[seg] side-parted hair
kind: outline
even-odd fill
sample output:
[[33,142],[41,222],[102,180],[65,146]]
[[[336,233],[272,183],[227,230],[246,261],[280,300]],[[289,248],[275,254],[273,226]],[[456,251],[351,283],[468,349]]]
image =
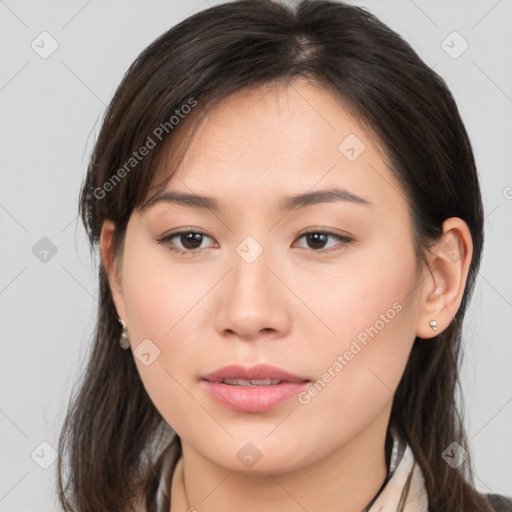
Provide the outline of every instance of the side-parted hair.
[[[402,38],[366,10],[340,2],[306,0],[287,5],[269,0],[241,0],[214,6],[190,16],[160,36],[141,53],[127,71],[105,113],[80,194],[79,210],[93,252],[98,244],[104,220],[115,221],[114,253],[121,251],[127,224],[133,209],[145,209],[151,201],[152,182],[166,164],[168,141],[180,136],[180,124],[195,116],[202,121],[212,106],[241,88],[291,83],[294,78],[304,77],[333,92],[361,125],[385,151],[383,157],[402,188],[409,207],[417,262],[427,264],[426,252],[442,233],[443,220],[458,216],[466,222],[472,235],[473,254],[462,302],[450,325],[432,340],[415,339],[406,369],[394,396],[390,424],[408,441],[424,475],[430,511],[482,512],[491,509],[486,497],[475,489],[469,457],[462,466],[453,469],[440,455],[454,441],[467,448],[461,405],[457,405],[456,394],[460,389],[461,327],[481,260],[483,240],[483,209],[476,166],[470,142],[453,97],[443,79],[427,66]],[[172,432],[152,402],[141,381],[131,351],[119,349],[120,326],[104,266],[100,262],[97,322],[86,368],[74,390],[59,440],[58,489],[60,502],[67,512],[119,512],[131,510],[134,501],[144,495],[148,512],[153,511],[159,453]],[[168,168],[155,194],[164,187],[175,171]]]

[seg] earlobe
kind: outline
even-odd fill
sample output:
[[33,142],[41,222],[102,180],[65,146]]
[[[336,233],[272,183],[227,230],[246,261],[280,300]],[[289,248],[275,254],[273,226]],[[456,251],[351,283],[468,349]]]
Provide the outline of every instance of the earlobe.
[[119,317],[126,318],[124,308],[124,302],[122,292],[122,287],[121,274],[119,260],[114,253],[113,240],[113,234],[115,229],[115,225],[112,221],[106,220],[103,224],[99,242],[100,254],[104,269],[109,282],[112,295]]
[[467,224],[460,218],[453,217],[446,220],[443,224],[443,233],[440,239],[429,251],[429,257],[430,268],[427,275],[422,284],[421,310],[419,315],[416,336],[426,339],[436,336],[448,327],[457,312],[463,297],[473,250],[471,235]]

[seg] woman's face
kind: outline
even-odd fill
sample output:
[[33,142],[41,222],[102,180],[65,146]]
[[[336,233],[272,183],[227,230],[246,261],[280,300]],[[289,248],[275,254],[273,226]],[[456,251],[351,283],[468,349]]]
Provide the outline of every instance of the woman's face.
[[[134,211],[128,223],[119,273],[115,276],[113,291],[118,313],[126,322],[137,367],[146,390],[160,413],[188,447],[198,455],[230,470],[283,471],[304,466],[352,445],[357,440],[384,439],[394,392],[403,372],[419,326],[422,282],[416,268],[409,211],[403,193],[367,135],[328,90],[298,79],[289,86],[240,91],[218,104],[201,125],[176,175],[170,181],[165,192],[210,197],[218,209],[163,198],[144,211]],[[227,373],[204,380],[207,375],[233,363],[249,369],[262,363],[280,368],[292,375]],[[247,381],[211,382],[224,378],[235,378],[239,374]],[[198,233],[171,237],[175,231]],[[260,380],[249,387],[248,376]]]

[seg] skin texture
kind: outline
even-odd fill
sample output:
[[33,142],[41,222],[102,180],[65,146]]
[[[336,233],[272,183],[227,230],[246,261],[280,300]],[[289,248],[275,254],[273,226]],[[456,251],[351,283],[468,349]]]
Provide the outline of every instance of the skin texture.
[[[119,316],[126,322],[133,351],[146,338],[160,350],[160,355],[147,367],[135,356],[140,377],[157,409],[182,439],[183,455],[173,480],[171,509],[176,511],[194,507],[198,512],[247,510],[254,511],[360,511],[379,489],[387,473],[384,445],[393,395],[402,375],[416,335],[428,342],[448,325],[460,306],[472,253],[471,237],[466,224],[458,217],[445,220],[443,238],[431,248],[428,257],[434,272],[417,272],[408,204],[375,143],[327,89],[299,78],[290,85],[240,91],[219,103],[201,125],[182,163],[166,189],[215,197],[222,205],[217,213],[161,202],[144,212],[132,212],[121,253],[114,258],[111,241],[113,224],[106,220],[99,245]],[[361,348],[306,405],[294,397],[272,410],[261,413],[233,412],[217,402],[201,386],[200,377],[225,365],[266,362],[316,382],[349,349],[354,339],[394,306],[401,308]],[[333,187],[343,187],[371,202],[371,206],[341,201],[313,205],[285,214],[278,209],[283,197]],[[178,236],[162,245],[155,239],[183,228],[207,234],[194,247]],[[366,149],[352,162],[337,148],[349,134],[355,134]],[[247,236],[253,237],[264,251],[250,264],[235,251]],[[244,466],[236,454],[249,441],[261,452],[261,458],[251,469]],[[333,236],[316,243],[301,234],[310,229],[319,229],[355,239],[345,247]],[[200,248],[194,255],[170,251],[173,243],[177,249]],[[431,319],[437,319],[437,332],[428,325]]]

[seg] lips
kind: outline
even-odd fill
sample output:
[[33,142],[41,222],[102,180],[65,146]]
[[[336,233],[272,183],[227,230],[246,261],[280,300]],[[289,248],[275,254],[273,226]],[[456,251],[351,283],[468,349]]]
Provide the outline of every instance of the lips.
[[259,364],[252,367],[246,367],[239,365],[231,365],[224,367],[205,376],[201,380],[211,397],[221,404],[230,409],[242,412],[263,412],[275,408],[290,398],[304,390],[312,382],[304,377],[292,374],[280,368],[264,364]]
[[259,364],[251,367],[245,367],[241,365],[230,365],[219,369],[203,377],[203,379],[212,382],[224,382],[228,384],[236,385],[234,381],[238,380],[240,385],[274,385],[283,382],[304,382],[310,380],[300,376],[294,375],[278,367],[265,364]]

